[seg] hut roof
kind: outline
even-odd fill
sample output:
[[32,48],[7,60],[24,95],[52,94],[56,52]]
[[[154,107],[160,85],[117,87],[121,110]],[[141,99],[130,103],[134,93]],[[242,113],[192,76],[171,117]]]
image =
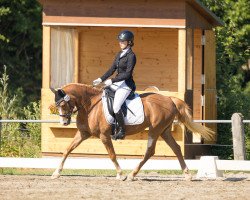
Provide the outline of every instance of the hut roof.
[[224,24],[216,15],[201,3],[201,1],[197,0],[185,0],[188,2],[197,10],[214,26],[223,26]]

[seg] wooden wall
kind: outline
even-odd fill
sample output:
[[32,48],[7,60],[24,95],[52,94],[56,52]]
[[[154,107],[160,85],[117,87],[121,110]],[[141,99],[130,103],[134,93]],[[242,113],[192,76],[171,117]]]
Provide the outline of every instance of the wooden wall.
[[71,1],[63,0],[49,0],[51,1],[39,0],[43,5],[43,23],[62,23],[66,24],[69,23],[77,25],[78,24],[91,24],[95,26],[99,24],[122,24],[123,26],[128,25],[130,26],[135,25],[139,26],[142,25],[157,27],[155,26],[173,26],[178,27],[180,26],[185,27],[185,3],[181,0],[147,0],[149,1],[139,0],[136,1],[132,0],[127,0],[125,4],[123,1],[111,0],[94,0],[90,1],[86,0]]
[[208,29],[212,29],[213,26],[207,21],[207,19],[202,16],[198,11],[193,8],[190,4],[186,3],[186,27],[189,28],[195,28]]
[[[134,78],[137,86],[137,90],[143,90],[149,86],[157,86],[160,90],[167,91],[171,91],[175,92],[178,91],[178,59],[177,61],[178,53],[178,33],[177,29],[153,29],[155,28],[147,29],[148,28],[134,29],[129,28],[135,33],[135,45],[133,49],[137,56],[137,62],[134,74]],[[86,27],[79,29],[79,40],[80,38],[79,47],[80,53],[79,72],[79,83],[91,84],[94,79],[101,76],[104,72],[108,70],[112,63],[116,53],[120,51],[118,42],[116,40],[118,33],[123,29],[119,28],[112,28]]]

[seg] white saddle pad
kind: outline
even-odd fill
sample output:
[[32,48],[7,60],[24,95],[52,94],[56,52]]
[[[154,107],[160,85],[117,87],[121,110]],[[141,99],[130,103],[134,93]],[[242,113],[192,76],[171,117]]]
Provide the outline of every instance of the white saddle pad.
[[[137,125],[143,123],[144,119],[144,112],[143,105],[141,99],[139,95],[135,93],[135,98],[132,100],[126,100],[126,105],[128,108],[126,117],[124,117],[124,121],[126,125]],[[102,100],[103,106],[103,110],[106,120],[109,124],[113,124],[114,123],[114,119],[109,113],[107,105],[107,100],[103,91]]]

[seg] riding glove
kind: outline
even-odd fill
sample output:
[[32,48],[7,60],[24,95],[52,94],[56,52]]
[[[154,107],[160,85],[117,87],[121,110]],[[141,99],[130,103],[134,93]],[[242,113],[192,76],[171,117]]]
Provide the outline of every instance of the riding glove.
[[112,83],[112,81],[113,80],[109,79],[104,82],[105,84],[105,86],[110,86]]
[[103,79],[99,78],[93,81],[93,85],[95,86],[99,85],[102,81],[102,80]]

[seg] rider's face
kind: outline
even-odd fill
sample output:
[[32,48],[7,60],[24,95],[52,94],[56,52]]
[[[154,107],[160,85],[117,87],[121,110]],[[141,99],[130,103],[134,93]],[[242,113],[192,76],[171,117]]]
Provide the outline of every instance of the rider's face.
[[127,41],[119,41],[120,48],[123,50],[124,49],[127,47],[128,43]]

